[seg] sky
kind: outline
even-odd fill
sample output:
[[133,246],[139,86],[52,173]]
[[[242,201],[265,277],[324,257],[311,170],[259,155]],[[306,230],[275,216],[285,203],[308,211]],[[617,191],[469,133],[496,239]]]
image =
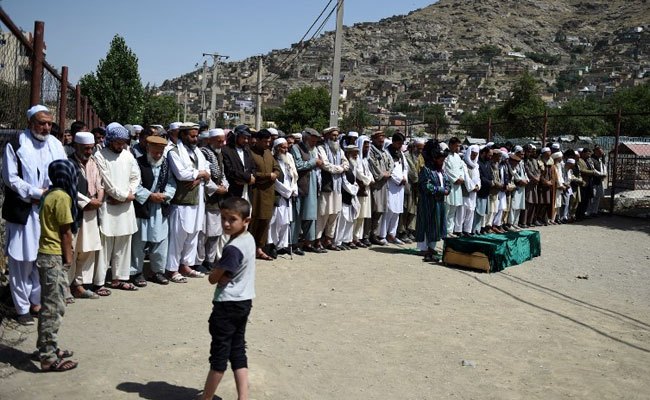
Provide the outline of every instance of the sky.
[[[45,21],[46,60],[54,67],[69,66],[69,81],[74,84],[83,75],[96,69],[99,59],[104,58],[115,33],[123,36],[131,50],[138,56],[141,79],[145,83],[160,84],[165,80],[193,71],[196,64],[203,64],[203,53],[218,53],[230,56],[230,61],[239,60],[275,49],[287,48],[293,43],[298,42],[325,5],[328,0],[250,0],[246,1],[190,0],[111,0],[107,1],[87,0],[0,0],[0,5],[17,26],[26,31],[33,31],[35,20]],[[371,22],[427,6],[436,0],[346,0],[344,6],[344,26],[359,22]],[[333,30],[335,26],[335,14],[328,22],[323,31]]]

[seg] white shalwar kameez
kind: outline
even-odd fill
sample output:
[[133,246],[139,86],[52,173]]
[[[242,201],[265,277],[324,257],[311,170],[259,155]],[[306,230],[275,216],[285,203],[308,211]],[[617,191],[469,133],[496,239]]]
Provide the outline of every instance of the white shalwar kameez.
[[[130,276],[131,248],[131,235],[138,231],[133,202],[128,202],[112,205],[105,201],[99,209],[100,230],[102,234],[102,246],[99,252],[96,270],[96,284],[103,284],[103,280],[109,267],[112,267],[112,280],[128,280]],[[135,195],[141,179],[140,170],[136,161],[131,152],[126,150],[117,153],[106,147],[95,154],[95,160],[99,169],[106,196],[109,196],[118,201],[125,201],[129,194]]]
[[[169,224],[170,236],[166,270],[172,272],[178,271],[181,265],[193,266],[197,258],[198,234],[202,227],[205,216],[205,207],[204,196],[205,184],[202,179],[199,185],[198,192],[198,205],[178,205],[172,204],[170,207]],[[185,182],[196,180],[200,170],[210,173],[209,164],[197,146],[194,150],[186,147],[180,140],[177,145],[179,152],[169,151],[168,158],[170,170],[174,175],[179,186]],[[198,168],[195,168],[188,153],[192,151],[197,159]]]
[[450,187],[449,194],[445,197],[446,213],[447,232],[455,232],[455,226],[457,208],[463,205],[463,194],[461,184],[454,183],[460,178],[464,178],[464,172],[463,167],[464,163],[459,154],[451,152],[446,158],[444,164],[444,170],[450,182]]
[[464,185],[468,195],[463,195],[463,204],[457,211],[456,216],[454,232],[458,233],[462,232],[471,233],[475,214],[477,191],[473,190],[478,186],[479,190],[481,186],[480,174],[478,166],[478,155],[475,160],[471,160],[471,152],[479,152],[478,146],[471,146],[467,151],[464,160]]
[[336,230],[337,219],[342,206],[341,189],[341,176],[349,167],[349,163],[342,150],[338,148],[337,152],[332,152],[328,144],[326,144],[316,147],[317,157],[323,161],[319,171],[324,171],[332,174],[332,191],[328,192],[322,192],[318,198],[318,218],[316,222],[316,238],[319,239],[324,235],[333,240]]
[[405,185],[401,184],[403,179],[408,179],[408,165],[403,154],[399,153],[400,159],[394,162],[394,166],[391,172],[391,176],[388,180],[388,202],[385,216],[382,220],[380,232],[380,237],[384,238],[388,235],[395,237],[399,220],[399,216],[404,210],[404,197]]
[[356,181],[351,183],[347,179],[345,175],[342,176],[342,190],[351,195],[351,204],[347,204],[343,203],[340,215],[339,214],[335,244],[338,247],[343,243],[350,243],[353,239],[353,229],[355,221],[360,213],[360,205],[357,196],[359,187]]
[[373,176],[370,171],[368,163],[368,157],[363,157],[363,147],[365,142],[370,140],[366,135],[357,138],[357,146],[359,149],[359,155],[356,161],[356,168],[355,175],[357,179],[363,184],[366,189],[366,196],[357,196],[360,206],[360,210],[354,226],[353,237],[355,241],[362,240],[364,235],[364,225],[365,219],[370,219],[372,215],[371,184],[375,182]]
[[[50,163],[55,160],[67,158],[62,145],[54,136],[48,134],[45,141],[40,141],[34,138],[29,130],[25,130],[19,136],[20,147],[16,153],[9,143],[6,145],[2,165],[2,175],[4,183],[12,190],[17,193],[20,199],[28,203],[39,200],[43,193],[43,189],[49,186],[48,168]],[[35,261],[37,257],[40,233],[40,223],[38,205],[32,204],[30,213],[25,225],[18,224],[6,221],[6,252],[9,261],[10,283],[10,288],[16,311],[19,315],[28,314],[30,307],[30,302],[35,305],[40,305],[40,289],[39,276]],[[22,166],[22,178],[18,175],[17,162],[19,158]]]
[[[292,197],[296,197],[298,193],[297,181],[292,176],[286,163],[279,159],[276,160],[284,176],[284,182],[280,182],[277,178],[274,183],[275,191],[281,196],[278,206],[274,208],[274,212],[270,222],[268,240],[269,244],[273,243],[279,249],[289,248],[289,235],[293,218],[293,212]],[[287,156],[291,156],[289,153]]]

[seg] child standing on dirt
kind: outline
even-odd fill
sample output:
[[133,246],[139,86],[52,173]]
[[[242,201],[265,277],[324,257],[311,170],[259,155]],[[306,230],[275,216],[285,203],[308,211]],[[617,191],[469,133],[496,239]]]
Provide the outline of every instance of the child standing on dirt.
[[217,284],[213,300],[213,310],[209,319],[209,330],[212,337],[210,353],[210,367],[201,399],[211,400],[225,372],[229,360],[233,371],[239,400],[248,399],[248,369],[246,351],[245,331],[255,292],[255,268],[256,246],[254,238],[246,229],[250,221],[250,204],[247,200],[237,197],[233,197],[224,201],[221,207],[221,213],[223,232],[231,237],[224,249],[217,266],[209,276],[209,283]]
[[77,215],[77,169],[69,160],[57,160],[50,163],[48,169],[48,174],[51,184],[41,203],[40,210],[41,233],[39,243],[39,248],[36,263],[38,269],[41,286],[41,308],[39,312],[37,345],[42,370],[48,372],[59,372],[71,370],[76,367],[78,363],[63,359],[72,356],[72,352],[59,349],[57,336],[65,311],[65,292],[68,285],[68,273],[72,260],[72,236],[77,230],[75,223]]

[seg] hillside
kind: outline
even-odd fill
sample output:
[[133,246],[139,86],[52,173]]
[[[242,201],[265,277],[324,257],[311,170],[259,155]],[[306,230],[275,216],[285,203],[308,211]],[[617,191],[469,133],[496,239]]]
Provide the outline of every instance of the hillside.
[[[425,8],[376,22],[360,23],[344,28],[342,60],[344,111],[361,102],[382,118],[387,118],[392,104],[406,102],[414,105],[443,104],[451,119],[463,112],[471,112],[507,99],[511,85],[524,70],[531,71],[542,84],[544,99],[553,105],[572,97],[590,94],[605,96],[618,88],[647,82],[650,76],[650,4],[645,0],[582,1],[572,0],[515,1],[509,0],[442,0]],[[319,37],[288,49],[274,50],[263,57],[265,84],[264,106],[279,105],[289,91],[305,85],[330,85],[334,32],[328,32]],[[222,65],[217,109],[245,114],[250,110],[255,81],[256,58]],[[161,87],[161,91],[175,91],[187,80],[190,111],[200,113],[200,70],[165,82]],[[282,64],[290,56],[291,62]]]

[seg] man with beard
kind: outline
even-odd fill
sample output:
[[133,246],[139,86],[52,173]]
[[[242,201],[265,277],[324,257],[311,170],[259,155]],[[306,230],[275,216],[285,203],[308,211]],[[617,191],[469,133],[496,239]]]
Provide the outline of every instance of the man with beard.
[[[146,126],[148,127],[142,129],[137,133],[140,140],[136,143],[131,143],[130,150],[134,157],[137,159],[145,155],[146,155],[146,151],[147,139],[150,136],[156,136],[156,128],[150,126]],[[140,127],[138,124],[134,127]]]
[[590,202],[587,212],[590,216],[594,217],[598,215],[600,202],[604,195],[603,180],[607,175],[607,169],[604,157],[603,156],[603,149],[599,146],[595,146],[592,157],[592,161],[594,168],[594,174],[592,178],[592,190],[593,196]]
[[179,139],[169,152],[167,157],[170,170],[177,182],[176,191],[171,201],[169,220],[170,240],[166,268],[167,278],[175,283],[187,283],[187,277],[196,278],[202,278],[206,275],[190,268],[196,262],[199,232],[202,228],[205,215],[205,202],[204,197],[205,185],[211,178],[207,161],[197,146],[199,125],[192,123],[183,123],[180,127],[180,134]]
[[447,236],[452,238],[455,237],[454,232],[459,230],[455,229],[456,213],[457,209],[463,205],[463,192],[464,176],[463,161],[459,154],[461,145],[461,141],[457,137],[452,137],[449,141],[449,153],[445,161],[444,169],[447,176],[450,181],[450,188],[449,195],[445,197],[446,208],[446,218]]
[[167,158],[168,153],[178,141],[178,138],[180,130],[181,122],[172,122],[169,126],[167,133],[168,144],[165,149],[164,153],[164,157]]
[[243,198],[250,201],[252,197],[252,187],[255,183],[255,164],[252,158],[248,147],[251,136],[250,129],[245,125],[239,125],[234,130],[232,138],[228,140],[228,144],[222,149],[224,168],[226,177],[230,185],[228,191],[229,195]]
[[372,215],[370,192],[374,180],[368,164],[368,157],[370,146],[370,140],[368,136],[362,135],[356,142],[359,154],[357,158],[353,160],[349,160],[351,167],[356,170],[355,175],[359,189],[356,195],[360,205],[359,215],[355,221],[353,236],[353,245],[364,248],[370,246],[369,236],[371,224],[370,219]]
[[537,206],[539,202],[539,198],[537,190],[539,181],[541,176],[537,155],[536,148],[534,145],[530,144],[524,147],[525,152],[524,165],[527,177],[528,183],[525,187],[525,208],[522,227],[524,228],[542,225],[536,220],[537,210]]
[[403,212],[404,208],[404,198],[405,186],[408,181],[408,165],[404,156],[401,150],[405,138],[400,132],[393,135],[391,143],[385,145],[388,153],[392,159],[393,166],[390,179],[388,181],[388,202],[379,237],[384,238],[390,243],[400,245],[405,243],[396,237],[399,217]]
[[100,228],[102,235],[102,245],[98,259],[97,272],[100,277],[104,276],[110,265],[112,272],[111,288],[132,291],[137,290],[136,286],[128,282],[130,276],[131,246],[131,236],[138,230],[133,203],[136,191],[140,182],[140,170],[134,157],[130,152],[124,150],[125,144],[129,137],[129,131],[118,123],[114,122],[106,127],[106,147],[96,153],[95,158],[101,177],[106,196],[106,201],[99,210]]
[[372,230],[370,240],[372,244],[381,245],[386,245],[385,239],[380,237],[380,230],[382,225],[388,202],[388,181],[394,166],[392,157],[383,149],[385,138],[385,134],[381,131],[374,131],[371,136],[371,145],[368,160],[369,167],[374,179],[374,183],[372,186]]
[[269,149],[270,146],[271,134],[267,129],[263,129],[256,134],[256,141],[254,147],[251,148],[251,155],[255,165],[255,184],[253,185],[252,208],[251,214],[252,220],[249,226],[249,231],[256,240],[257,249],[256,258],[264,260],[271,260],[272,258],[263,250],[267,243],[269,226],[273,213],[273,206],[275,198],[275,192],[274,183],[280,172],[279,167]]
[[316,241],[315,246],[318,248],[325,248],[336,251],[341,250],[333,243],[335,238],[337,221],[342,205],[342,174],[349,169],[349,164],[342,150],[338,141],[339,129],[336,127],[330,127],[323,130],[324,143],[317,147],[318,158],[323,162],[321,166],[321,181],[320,196],[318,202],[318,218],[316,228]]
[[352,243],[353,239],[353,229],[355,221],[359,214],[360,209],[360,205],[357,197],[359,186],[356,182],[356,164],[359,151],[357,145],[346,145],[344,149],[345,155],[349,162],[351,167],[343,173],[342,182],[342,208],[338,220],[338,224],[335,241],[334,245],[344,250],[357,249],[358,247]]
[[479,156],[478,165],[480,181],[480,190],[477,192],[475,214],[473,224],[472,233],[477,234],[481,234],[486,233],[487,220],[489,209],[489,197],[491,189],[494,184],[494,176],[491,167],[490,161],[492,157],[492,151],[490,147],[486,146],[479,149]]
[[30,314],[30,306],[33,313],[40,309],[40,287],[38,270],[35,263],[38,251],[40,233],[39,204],[42,196],[50,184],[48,176],[48,166],[52,161],[67,158],[64,149],[60,141],[50,134],[53,119],[49,110],[40,104],[27,110],[28,128],[6,145],[2,162],[2,176],[5,187],[5,197],[2,209],[2,217],[6,222],[5,228],[7,237],[6,252],[8,257],[10,274],[10,288],[15,308],[18,315],[17,321],[24,325],[33,325],[34,321]]
[[359,133],[355,131],[351,131],[346,135],[345,136],[343,142],[344,142],[344,146],[356,145],[356,141],[359,137]]
[[277,178],[274,183],[275,193],[274,212],[270,222],[268,244],[271,257],[276,258],[278,254],[289,254],[289,236],[291,225],[293,218],[293,200],[298,194],[298,175],[293,158],[288,152],[289,148],[286,138],[278,138],[273,143],[273,154],[280,171]]
[[169,204],[176,191],[176,184],[173,175],[169,173],[168,161],[163,157],[164,150],[168,143],[166,139],[156,136],[150,135],[146,137],[145,154],[137,159],[142,181],[135,193],[135,212],[139,230],[132,236],[132,247],[130,275],[132,283],[139,287],[143,287],[147,285],[143,272],[145,247],[148,243],[150,264],[152,275],[150,279],[154,282],[164,285],[169,284],[168,280],[164,275],[168,251],[168,227]]
[[548,146],[541,149],[540,159],[538,161],[540,164],[540,182],[538,186],[538,219],[545,225],[552,224],[554,223],[550,220],[554,199],[554,187],[556,183],[554,179],[553,167],[554,163],[550,156],[551,156],[551,150]]
[[[77,187],[78,192],[77,201],[79,209],[78,218],[79,231],[73,241],[74,245],[72,264],[68,274],[72,295],[77,298],[86,298],[97,299],[98,295],[105,296],[110,294],[109,290],[103,287],[105,276],[100,277],[95,274],[95,268],[97,252],[101,249],[101,239],[98,222],[98,210],[102,204],[104,196],[104,190],[101,183],[101,176],[95,161],[92,156],[95,144],[94,137],[90,132],[79,132],[75,135],[74,142],[75,152],[68,159],[79,169]],[[96,291],[86,290],[83,286],[95,283]]]
[[[294,159],[298,176],[298,194],[292,226],[292,241],[293,253],[300,255],[304,255],[304,251],[322,253],[327,252],[313,246],[312,243],[315,239],[315,222],[317,218],[318,204],[318,172],[324,161],[317,158],[316,150],[316,146],[319,140],[322,136],[319,132],[311,128],[306,128],[301,136],[302,140],[294,145],[291,149],[291,153]],[[297,246],[301,239],[305,242],[302,250]]]
[[206,197],[206,214],[203,228],[199,234],[199,244],[196,265],[202,264],[206,272],[214,267],[216,260],[221,259],[221,252],[228,239],[228,235],[224,235],[221,224],[221,217],[220,206],[224,199],[228,191],[229,184],[225,175],[222,150],[226,138],[224,129],[216,128],[208,131],[208,145],[200,149],[210,166],[211,183],[216,186],[216,191],[212,194]]
[[583,183],[580,187],[580,200],[576,212],[576,218],[580,220],[584,219],[588,214],[587,212],[591,201],[593,197],[593,179],[595,175],[595,170],[593,160],[591,157],[592,151],[585,147],[582,151],[578,150],[580,157],[577,161],[577,165],[580,175],[583,180]]
[[398,229],[398,238],[406,243],[411,243],[414,238],[417,208],[418,190],[418,183],[419,173],[424,164],[424,160],[421,154],[425,144],[425,139],[418,138],[409,143],[408,150],[404,155],[408,165],[408,181],[405,187],[405,204],[404,213],[400,215],[400,221]]
[[500,196],[506,188],[501,172],[501,163],[503,152],[499,149],[493,149],[490,163],[490,167],[493,178],[492,184],[489,191],[488,204],[488,211],[485,229],[487,233],[506,233],[502,230],[499,227],[503,211]]

